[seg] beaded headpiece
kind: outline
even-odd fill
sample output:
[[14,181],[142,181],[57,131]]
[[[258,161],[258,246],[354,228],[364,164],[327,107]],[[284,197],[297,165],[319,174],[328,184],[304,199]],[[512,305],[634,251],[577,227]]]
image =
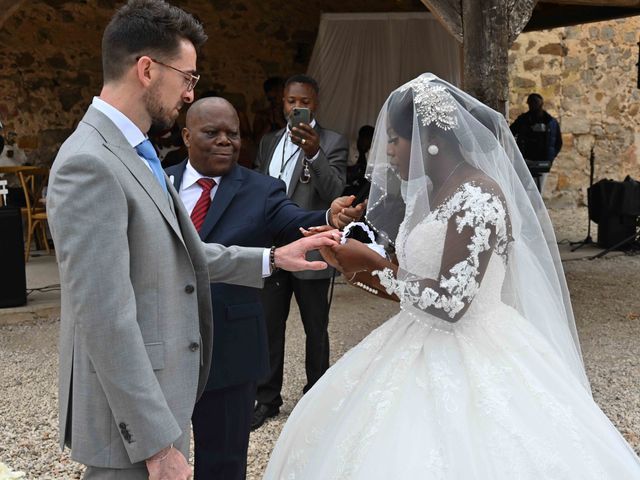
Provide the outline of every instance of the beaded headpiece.
[[444,130],[449,130],[458,126],[457,116],[455,116],[456,106],[456,102],[444,86],[438,85],[433,85],[429,80],[427,76],[420,76],[400,88],[401,93],[412,88],[414,98],[414,102],[417,114],[422,126],[426,127],[434,123],[438,127]]

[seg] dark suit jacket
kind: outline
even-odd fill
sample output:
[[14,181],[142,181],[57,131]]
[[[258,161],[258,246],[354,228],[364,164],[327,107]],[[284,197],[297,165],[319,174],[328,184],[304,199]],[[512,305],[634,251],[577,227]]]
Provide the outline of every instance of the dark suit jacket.
[[[266,247],[283,245],[301,237],[298,228],[326,224],[326,211],[307,211],[294,204],[286,195],[284,182],[258,173],[237,165],[221,180],[200,232],[201,239],[206,242],[241,246]],[[206,388],[210,390],[260,380],[269,373],[268,344],[264,316],[259,289],[214,282],[211,286],[214,330],[212,366]],[[187,160],[167,169],[167,174],[173,177],[173,184],[179,191]]]
[[[327,209],[334,199],[342,195],[346,182],[346,170],[348,155],[348,142],[345,136],[331,130],[325,129],[316,124],[315,129],[318,133],[320,138],[320,149],[318,157],[309,166],[311,177],[309,183],[302,183],[300,179],[303,169],[304,152],[300,150],[287,193],[290,198],[297,204],[306,209]],[[265,135],[261,140],[256,160],[256,169],[268,175],[270,164],[276,148],[286,130],[282,129]],[[303,279],[315,279],[330,278],[333,274],[333,268],[319,271],[294,272],[295,277]],[[316,260],[320,259],[318,252],[312,252],[308,258]]]

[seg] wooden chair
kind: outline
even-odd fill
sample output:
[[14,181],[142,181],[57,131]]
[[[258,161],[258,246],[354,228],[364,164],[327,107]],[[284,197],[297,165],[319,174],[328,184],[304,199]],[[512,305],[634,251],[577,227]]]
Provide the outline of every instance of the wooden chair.
[[44,202],[43,191],[48,182],[49,172],[49,168],[30,167],[32,168],[19,170],[17,173],[24,193],[26,206],[23,212],[26,212],[26,229],[27,235],[25,249],[25,263],[29,260],[32,241],[36,238],[34,234],[39,233],[40,237],[39,239],[49,255],[51,253],[46,233],[47,216],[46,207]]
[[[10,177],[15,177],[18,185],[20,182],[18,172],[23,171],[29,171],[37,168],[33,166],[26,166],[20,165],[18,166],[0,166],[0,178],[4,179],[8,179]],[[21,212],[22,216],[26,221],[27,215],[27,210],[26,206],[21,206]],[[23,185],[20,185],[21,190]],[[8,186],[11,188],[11,185]],[[24,191],[23,194],[24,197]]]
[[[18,172],[23,171],[29,171],[38,167],[30,166],[18,165],[20,166],[0,166],[0,178],[4,179],[8,179],[10,177],[15,177],[18,183],[20,183],[19,179]],[[21,207],[21,213],[25,219],[27,215],[27,211],[26,207]],[[11,188],[11,181],[9,186]],[[23,187],[20,185],[21,189]]]

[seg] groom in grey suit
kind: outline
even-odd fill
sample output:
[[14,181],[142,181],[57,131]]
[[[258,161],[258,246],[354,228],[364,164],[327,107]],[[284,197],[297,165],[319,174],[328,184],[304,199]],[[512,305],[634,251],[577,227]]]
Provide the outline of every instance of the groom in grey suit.
[[73,458],[87,466],[85,479],[190,479],[192,472],[188,463],[189,425],[194,403],[205,387],[212,356],[212,327],[209,282],[227,282],[258,288],[276,267],[291,270],[325,268],[325,264],[304,261],[306,250],[335,243],[328,234],[310,243],[308,238],[278,249],[226,247],[202,243],[173,186],[167,180],[145,133],[152,127],[169,128],[183,104],[193,102],[197,50],[207,39],[202,27],[191,15],[160,0],[131,0],[115,14],[104,33],[102,46],[104,85],[76,129],[61,148],[51,171],[47,202],[51,230],[56,245],[62,288],[59,396],[61,445],[71,446]]

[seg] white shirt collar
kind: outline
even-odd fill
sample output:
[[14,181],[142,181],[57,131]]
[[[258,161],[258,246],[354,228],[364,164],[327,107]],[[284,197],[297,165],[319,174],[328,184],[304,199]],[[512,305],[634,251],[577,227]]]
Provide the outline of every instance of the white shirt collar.
[[185,171],[183,175],[182,182],[182,189],[186,189],[192,186],[197,183],[200,178],[212,178],[219,186],[222,176],[212,177],[208,177],[199,173],[191,164],[189,159],[186,165]]
[[93,97],[92,106],[107,116],[123,134],[130,145],[134,148],[147,138],[143,132],[125,115],[116,108],[98,97]]

